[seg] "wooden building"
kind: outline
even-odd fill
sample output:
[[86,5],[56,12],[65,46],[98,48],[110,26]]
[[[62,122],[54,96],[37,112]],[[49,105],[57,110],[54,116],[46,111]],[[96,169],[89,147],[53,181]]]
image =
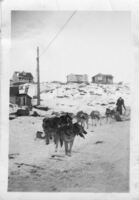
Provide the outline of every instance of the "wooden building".
[[11,80],[11,83],[14,85],[18,85],[28,83],[33,83],[33,75],[29,72],[23,72],[25,71],[21,72],[16,72],[18,71],[14,72],[13,76]]
[[31,107],[32,105],[32,99],[29,95],[25,93],[21,93],[20,95],[19,91],[19,87],[17,86],[13,86],[11,87],[10,88],[10,103],[15,104],[17,104],[19,106],[24,106]]
[[100,73],[92,77],[92,83],[103,84],[113,84],[113,76],[108,74],[102,74]]
[[17,97],[19,94],[19,87],[17,86],[13,86],[11,87],[10,88],[10,103],[15,104],[17,104]]
[[67,83],[88,83],[88,75],[86,74],[81,75],[83,74],[70,74],[68,75],[67,76]]
[[22,106],[21,107],[23,106],[32,107],[32,99],[28,94],[22,93],[24,94],[18,94],[17,98],[17,102],[18,106]]

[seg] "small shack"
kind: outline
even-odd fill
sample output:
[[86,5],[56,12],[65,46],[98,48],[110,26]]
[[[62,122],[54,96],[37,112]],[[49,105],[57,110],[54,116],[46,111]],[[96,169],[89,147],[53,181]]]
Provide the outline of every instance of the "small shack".
[[113,84],[113,76],[109,74],[102,74],[100,73],[92,77],[92,83],[103,84]]
[[10,89],[10,103],[15,104],[17,104],[19,106],[24,106],[31,107],[32,105],[32,97],[31,97],[26,93],[19,93],[19,86],[11,86]]
[[17,102],[18,106],[26,106],[30,108],[32,107],[32,99],[28,94],[22,93],[23,94],[18,94],[17,98]]

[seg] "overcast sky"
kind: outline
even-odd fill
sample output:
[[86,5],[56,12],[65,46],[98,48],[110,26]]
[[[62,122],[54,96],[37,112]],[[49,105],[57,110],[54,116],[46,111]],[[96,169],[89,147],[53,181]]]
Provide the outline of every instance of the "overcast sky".
[[49,43],[72,14],[72,11],[12,11],[11,28],[12,43],[11,54],[11,61],[10,74],[12,75],[14,71],[31,71],[35,77],[36,75],[36,47],[39,46],[40,50],[40,71],[41,81],[51,81],[55,80],[66,81],[66,75],[70,73],[84,74],[84,73],[89,75],[89,79],[97,73],[106,73],[114,75],[116,81],[120,81],[129,82],[133,71],[132,64],[131,37],[131,32],[130,13],[126,11],[118,11],[114,12],[108,11],[81,11],[76,13],[65,27],[51,45],[45,53],[44,51]]

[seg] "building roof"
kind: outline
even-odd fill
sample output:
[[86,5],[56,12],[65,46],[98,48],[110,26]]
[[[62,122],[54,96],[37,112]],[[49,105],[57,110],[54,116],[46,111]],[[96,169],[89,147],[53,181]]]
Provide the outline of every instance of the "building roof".
[[71,73],[71,74],[66,75],[68,76],[89,76],[86,74],[76,74]]
[[19,95],[19,88],[14,86],[13,86],[11,87],[10,88],[10,96],[15,96]]
[[26,81],[21,81],[23,82],[16,82],[10,83],[14,86],[18,86],[22,85],[26,83]]
[[33,76],[30,72],[23,72],[25,71],[21,72],[16,71],[15,73],[16,73],[18,77],[24,77],[31,78],[32,80]]
[[20,78],[21,77],[24,77],[33,78],[32,74],[29,72],[23,72],[19,73]]
[[32,97],[25,93],[22,93],[17,95],[19,97],[26,96],[31,99],[32,99]]
[[110,74],[106,74],[98,73],[98,74],[92,77],[93,78],[94,77],[101,76],[105,76],[113,78],[114,77]]

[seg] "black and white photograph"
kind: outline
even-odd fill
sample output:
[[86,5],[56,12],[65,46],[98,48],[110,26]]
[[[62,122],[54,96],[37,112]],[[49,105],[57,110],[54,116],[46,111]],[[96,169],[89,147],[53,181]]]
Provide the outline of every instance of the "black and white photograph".
[[63,192],[126,193],[130,192],[130,176],[129,172],[130,158],[130,135],[131,91],[132,71],[131,62],[132,58],[131,47],[131,16],[129,11],[79,11],[75,10],[71,11],[20,11],[16,10],[11,12],[11,45],[10,54],[11,60],[10,64],[9,97],[9,142],[8,165],[8,192]]

